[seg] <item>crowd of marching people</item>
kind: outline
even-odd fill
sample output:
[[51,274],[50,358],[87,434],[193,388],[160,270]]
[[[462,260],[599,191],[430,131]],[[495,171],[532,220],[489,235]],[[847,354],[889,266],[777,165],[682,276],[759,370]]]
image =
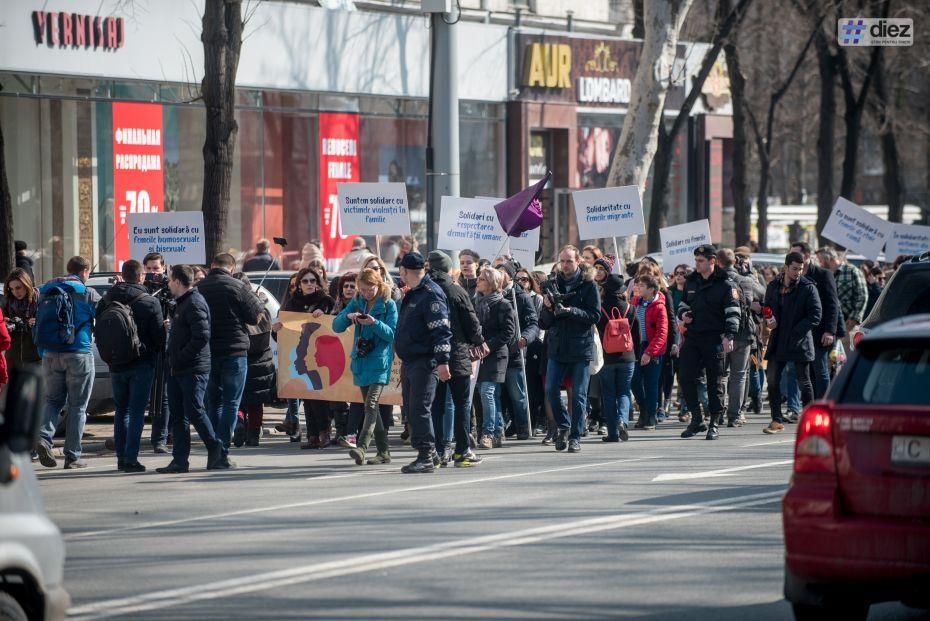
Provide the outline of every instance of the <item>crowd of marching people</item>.
[[[342,446],[356,465],[391,463],[388,432],[395,424],[395,408],[380,402],[396,356],[400,359],[402,441],[418,453],[401,471],[418,474],[446,466],[473,467],[481,463],[481,454],[511,442],[532,440],[573,454],[582,450],[582,437],[599,435],[604,442],[628,442],[672,420],[686,424],[680,437],[716,439],[725,427],[745,426],[748,413],[761,416],[766,400],[771,416],[762,430],[773,435],[796,421],[803,406],[823,396],[849,345],[849,333],[865,318],[882,290],[887,270],[869,261],[856,268],[832,246],[814,250],[804,241],[793,243],[781,267],[756,268],[749,248],[696,247],[692,261],[664,268],[649,256],[625,266],[596,246],[564,246],[548,275],[519,264],[509,257],[482,257],[470,250],[459,251],[457,261],[438,249],[421,256],[411,240],[398,252],[396,281],[380,257],[360,251],[354,269],[330,280],[320,257],[306,257],[292,277],[280,310],[312,316],[333,315],[333,331],[353,333],[350,371],[360,397],[353,403],[287,398],[285,418],[275,427],[303,450]],[[184,473],[190,469],[191,425],[206,448],[208,470],[235,469],[230,449],[261,443],[265,406],[278,402],[272,345],[283,326],[229,253],[216,254],[209,267],[167,265],[158,253],[123,263],[115,283],[102,297],[87,283],[91,263],[78,255],[67,262],[67,273],[38,287],[19,242],[17,266],[4,281],[0,331],[0,383],[6,383],[6,367],[41,363],[47,393],[43,424],[34,457],[45,467],[58,466],[52,440],[60,424],[64,424],[64,469],[85,468],[81,443],[94,374],[93,344],[109,366],[115,411],[112,443],[121,472],[139,472],[146,412],[151,416],[151,450],[173,458],[159,473]],[[278,268],[264,239],[243,271]]]

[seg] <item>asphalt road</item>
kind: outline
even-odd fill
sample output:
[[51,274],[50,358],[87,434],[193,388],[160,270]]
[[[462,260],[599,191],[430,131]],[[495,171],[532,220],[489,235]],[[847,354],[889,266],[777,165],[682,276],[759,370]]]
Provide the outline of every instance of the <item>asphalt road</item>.
[[[485,463],[474,469],[442,469],[431,475],[401,475],[398,468],[413,456],[392,433],[394,465],[357,467],[341,449],[302,451],[283,437],[266,438],[259,448],[234,449],[235,472],[206,472],[202,447],[197,447],[188,475],[158,475],[151,470],[168,462],[168,456],[140,455],[150,472],[137,475],[116,474],[114,457],[90,458],[91,469],[79,472],[37,468],[48,512],[65,534],[67,549],[65,583],[74,600],[73,619],[407,619],[790,619],[790,607],[782,598],[782,544],[780,502],[790,475],[794,427],[778,437],[761,434],[765,417],[754,417],[743,429],[725,429],[718,442],[679,439],[681,423],[665,423],[655,432],[636,432],[629,443],[605,444],[596,435],[583,440],[581,454],[559,453],[534,441],[505,443],[504,448],[483,452]],[[926,618],[896,603],[873,607],[870,619]]]

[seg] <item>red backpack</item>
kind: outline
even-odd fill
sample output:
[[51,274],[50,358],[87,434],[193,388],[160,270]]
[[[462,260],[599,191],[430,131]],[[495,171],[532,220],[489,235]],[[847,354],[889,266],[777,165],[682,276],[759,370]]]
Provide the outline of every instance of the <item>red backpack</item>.
[[612,308],[611,317],[601,308],[602,312],[608,320],[603,333],[603,346],[604,352],[611,354],[632,352],[634,347],[630,324],[627,317],[631,308],[628,305],[626,314],[622,315],[616,307]]

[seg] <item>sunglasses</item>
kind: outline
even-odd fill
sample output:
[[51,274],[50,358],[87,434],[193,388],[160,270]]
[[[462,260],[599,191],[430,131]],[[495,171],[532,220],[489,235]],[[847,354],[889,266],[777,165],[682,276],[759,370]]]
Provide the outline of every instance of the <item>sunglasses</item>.
[[686,276],[687,274],[686,272],[682,271],[678,271],[674,272],[675,277],[676,276]]
[[517,278],[518,282],[528,282],[531,280],[527,277],[519,277]]
[[300,281],[303,284],[317,284],[317,279],[313,278],[305,278]]
[[348,288],[355,289],[356,287],[357,286],[353,283],[347,283],[343,285],[343,288]]

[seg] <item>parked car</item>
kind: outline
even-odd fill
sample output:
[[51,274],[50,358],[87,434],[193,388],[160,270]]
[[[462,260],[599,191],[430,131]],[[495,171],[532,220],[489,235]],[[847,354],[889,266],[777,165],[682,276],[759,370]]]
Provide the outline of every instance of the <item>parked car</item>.
[[4,408],[0,414],[0,534],[0,619],[7,621],[64,621],[71,600],[63,585],[65,550],[62,534],[45,513],[37,480],[31,461],[31,451],[37,439],[42,405],[42,379],[40,367],[12,370]]
[[810,405],[800,417],[796,439],[793,477],[782,506],[785,543],[785,571],[784,594],[793,607],[796,619],[865,619],[871,603],[900,600],[907,606],[930,608],[930,389],[930,314],[908,316],[883,324],[862,338],[859,346],[831,385],[824,400]]
[[[95,345],[93,349],[95,364],[95,374],[90,401],[87,410],[88,414],[96,414],[113,410],[112,387],[108,365],[102,360]],[[87,281],[87,285],[97,291],[103,297],[112,286],[115,273],[97,273],[91,275]],[[277,317],[281,305],[276,298],[273,292],[263,286],[257,290],[266,296],[266,307],[273,318]],[[252,287],[256,291],[257,282],[253,282]]]
[[901,264],[886,284],[870,313],[863,322],[853,333],[852,340],[854,346],[858,346],[859,341],[878,326],[892,320],[905,316],[923,313],[930,313],[930,251]]

